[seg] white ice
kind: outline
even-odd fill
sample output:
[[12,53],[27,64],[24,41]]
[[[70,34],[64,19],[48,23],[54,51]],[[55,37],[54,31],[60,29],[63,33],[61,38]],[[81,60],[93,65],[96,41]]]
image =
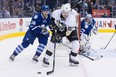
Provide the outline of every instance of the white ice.
[[[113,34],[114,33],[101,33],[99,34],[98,34],[94,40],[95,40],[92,44],[92,48],[98,52],[96,53],[102,54],[104,57],[101,59],[94,61],[92,61],[82,56],[77,55],[79,56],[77,58],[80,63],[78,67],[69,66],[68,57],[68,54],[69,49],[65,47],[64,49],[60,48],[58,49],[57,47],[56,54],[57,52],[63,54],[60,56],[56,56],[56,64],[54,73],[48,76],[46,74],[46,72],[51,70],[52,68],[52,57],[51,59],[51,63],[50,67],[47,68],[42,66],[42,60],[44,56],[45,50],[42,54],[39,59],[39,62],[35,64],[35,63],[32,62],[32,58],[35,53],[36,49],[38,45],[38,41],[36,40],[34,44],[35,45],[31,45],[27,48],[20,54],[17,56],[14,62],[9,61],[9,57],[13,52],[13,51],[18,44],[20,44],[23,38],[24,37],[19,37],[7,39],[2,41],[0,41],[0,77],[112,77],[116,77],[116,34],[106,49],[102,50],[101,48],[105,46]],[[41,72],[41,74],[37,74],[37,72]],[[65,52],[63,51],[67,52],[67,54],[62,53]],[[66,55],[67,55],[67,56],[63,56]]]

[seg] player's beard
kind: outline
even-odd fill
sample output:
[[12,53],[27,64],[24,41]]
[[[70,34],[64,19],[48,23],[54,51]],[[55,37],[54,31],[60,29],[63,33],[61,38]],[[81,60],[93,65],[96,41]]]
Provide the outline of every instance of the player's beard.
[[45,19],[48,15],[49,14],[44,14]]
[[47,18],[48,14],[44,14],[44,16],[43,14],[44,18]]
[[42,14],[44,17],[45,18],[49,17],[48,16],[48,13],[43,12]]

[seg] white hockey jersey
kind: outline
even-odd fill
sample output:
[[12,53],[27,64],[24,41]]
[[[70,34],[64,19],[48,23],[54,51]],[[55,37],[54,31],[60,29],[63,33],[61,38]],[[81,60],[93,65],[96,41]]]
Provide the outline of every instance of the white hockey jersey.
[[69,16],[65,19],[67,20],[62,20],[61,17],[61,9],[58,10],[56,10],[52,13],[52,17],[55,18],[55,21],[59,21],[65,24],[66,24],[67,27],[77,27],[77,25],[78,25],[76,21],[76,17],[75,16],[79,14],[74,10],[72,10],[69,14]]

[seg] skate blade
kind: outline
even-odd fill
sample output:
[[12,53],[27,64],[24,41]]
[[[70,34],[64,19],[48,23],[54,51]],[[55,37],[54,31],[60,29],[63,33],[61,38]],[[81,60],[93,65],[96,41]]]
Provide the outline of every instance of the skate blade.
[[9,59],[10,62],[13,62],[15,60]]
[[32,60],[32,63],[37,64],[38,62],[34,60]]
[[49,65],[43,63],[42,66],[45,67],[49,67]]
[[79,64],[70,63],[70,67],[71,66],[79,67]]

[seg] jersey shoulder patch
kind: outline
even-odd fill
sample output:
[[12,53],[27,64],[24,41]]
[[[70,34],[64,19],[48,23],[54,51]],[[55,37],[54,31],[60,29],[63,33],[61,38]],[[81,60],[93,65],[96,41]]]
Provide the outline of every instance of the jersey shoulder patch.
[[39,18],[38,17],[37,13],[36,16],[35,14],[33,18],[35,19]]

